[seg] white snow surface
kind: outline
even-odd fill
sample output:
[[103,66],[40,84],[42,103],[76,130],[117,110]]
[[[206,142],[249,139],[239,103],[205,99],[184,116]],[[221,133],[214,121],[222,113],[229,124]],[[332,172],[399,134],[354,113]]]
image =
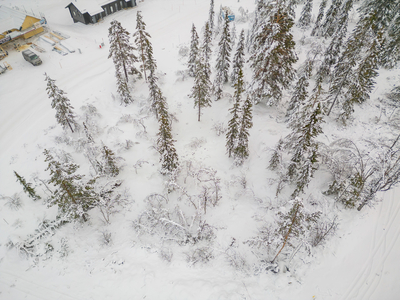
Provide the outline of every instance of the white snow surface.
[[[0,5],[17,6],[44,13],[50,28],[71,36],[67,41],[80,49],[63,57],[48,45],[32,39],[48,51],[39,54],[44,64],[35,67],[26,62],[18,51],[10,51],[6,60],[13,68],[0,76],[0,194],[8,197],[18,192],[24,204],[19,210],[11,210],[3,199],[0,203],[0,300],[139,299],[204,300],[208,299],[335,300],[399,299],[400,255],[400,188],[380,195],[380,200],[359,212],[332,205],[339,215],[339,230],[325,244],[316,248],[310,257],[303,258],[298,254],[289,266],[290,272],[274,274],[266,272],[256,275],[233,268],[227,261],[225,254],[235,237],[238,252],[244,255],[250,265],[256,261],[249,248],[242,243],[254,236],[269,202],[276,205],[275,188],[267,180],[275,175],[267,169],[270,152],[280,138],[289,132],[281,118],[283,113],[261,104],[254,107],[254,126],[250,133],[250,157],[242,167],[235,167],[226,154],[224,135],[218,136],[212,128],[217,123],[227,124],[231,103],[225,98],[203,110],[202,121],[198,122],[192,99],[188,98],[193,82],[192,77],[181,81],[177,71],[186,69],[186,58],[179,55],[180,47],[190,45],[190,30],[193,22],[202,38],[201,29],[208,17],[209,0],[152,0],[138,1],[138,7],[118,12],[93,25],[74,24],[65,6],[71,1],[55,0],[0,0]],[[170,245],[173,256],[170,262],[161,258],[159,237],[138,237],[131,224],[145,208],[144,199],[152,193],[165,193],[163,178],[159,173],[159,155],[152,147],[157,131],[157,122],[154,116],[147,116],[142,110],[147,107],[148,88],[143,80],[132,83],[134,103],[126,107],[118,100],[112,60],[108,58],[108,26],[115,18],[131,33],[135,32],[137,10],[142,12],[153,46],[158,66],[160,87],[168,102],[170,111],[177,119],[172,126],[181,165],[190,162],[214,169],[222,180],[222,198],[217,207],[208,209],[207,222],[217,229],[217,237],[213,247],[214,258],[206,264],[191,265],[185,260],[188,248]],[[84,122],[82,106],[93,104],[100,114],[97,141],[102,141],[124,159],[121,177],[131,196],[129,204],[111,218],[111,225],[103,224],[99,211],[91,210],[88,224],[68,224],[60,228],[52,238],[53,248],[59,249],[62,238],[68,239],[70,254],[66,257],[44,255],[36,259],[23,257],[5,245],[10,241],[16,242],[33,233],[40,220],[55,218],[56,208],[48,208],[40,201],[34,202],[24,194],[14,175],[14,169],[30,183],[34,177],[48,179],[42,150],[57,148],[73,153],[74,159],[81,164],[80,173],[90,173],[82,155],[56,137],[82,138],[84,133],[65,133],[56,122],[45,88],[44,73],[56,80],[56,85],[66,92],[80,120]],[[356,139],[376,135],[383,139],[388,132],[377,120],[380,111],[372,101],[398,84],[400,76],[398,69],[381,73],[370,102],[356,110],[358,118],[351,128],[343,129],[332,123],[324,129],[327,144],[336,136],[345,136]],[[215,0],[215,12],[222,5],[231,7],[239,16],[238,8],[242,6],[250,12],[254,10],[254,0]],[[142,118],[148,134],[143,134],[141,126],[120,122],[121,117],[128,114],[137,119]],[[320,190],[328,174],[319,170],[309,189]],[[103,231],[112,233],[112,244],[103,245],[101,240]],[[300,58],[306,57],[307,45],[298,44],[296,50]],[[251,26],[248,22],[236,23],[236,33]],[[238,178],[246,175],[247,190],[240,189]],[[134,145],[128,151],[122,146],[131,139]],[[140,168],[133,168],[140,159],[148,162]],[[296,41],[300,40],[302,32],[294,27]],[[314,6],[315,15],[318,7],[317,2]]]

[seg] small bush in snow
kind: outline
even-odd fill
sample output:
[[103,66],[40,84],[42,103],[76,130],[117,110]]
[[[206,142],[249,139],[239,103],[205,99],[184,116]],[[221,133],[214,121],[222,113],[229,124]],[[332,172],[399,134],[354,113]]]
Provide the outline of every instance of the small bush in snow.
[[11,196],[12,197],[6,196],[0,196],[0,199],[5,200],[6,200],[5,206],[12,210],[18,210],[23,207],[23,203],[21,199],[19,194],[16,193]]

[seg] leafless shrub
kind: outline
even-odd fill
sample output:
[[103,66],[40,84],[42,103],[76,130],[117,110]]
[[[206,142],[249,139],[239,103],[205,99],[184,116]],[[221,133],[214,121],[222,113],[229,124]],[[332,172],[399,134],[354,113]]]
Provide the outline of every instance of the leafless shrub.
[[205,264],[214,258],[213,251],[210,247],[200,247],[186,253],[186,259],[189,264],[192,265],[199,263]]
[[100,243],[105,246],[110,246],[112,243],[112,233],[107,231],[103,231],[100,238]]
[[226,128],[223,122],[218,122],[214,123],[214,124],[212,128],[215,132],[218,135],[216,136],[220,136],[222,135],[226,132]]
[[23,206],[23,204],[22,199],[21,199],[19,194],[17,193],[16,193],[11,196],[6,196],[0,195],[0,199],[6,201],[5,206],[7,206],[10,210],[14,210],[16,211],[22,208]]
[[311,244],[314,248],[320,244],[324,241],[331,235],[333,235],[336,231],[338,225],[337,220],[336,222],[337,218],[336,216],[333,221],[328,221],[330,220],[317,222],[317,223],[312,232],[311,240]]

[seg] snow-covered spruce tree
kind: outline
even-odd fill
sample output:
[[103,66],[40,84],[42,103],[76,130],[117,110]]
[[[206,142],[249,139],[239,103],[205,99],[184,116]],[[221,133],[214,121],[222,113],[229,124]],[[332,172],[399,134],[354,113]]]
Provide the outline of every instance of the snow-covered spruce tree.
[[238,138],[239,133],[241,124],[239,123],[241,122],[240,118],[242,114],[241,107],[241,98],[244,91],[244,87],[243,74],[242,70],[239,70],[237,81],[234,87],[235,87],[234,98],[234,102],[233,107],[229,110],[232,116],[228,124],[228,129],[226,135],[226,145],[228,156],[231,157],[234,153],[237,146]]
[[161,170],[161,174],[168,174],[172,172],[177,169],[179,165],[178,156],[174,145],[174,141],[172,137],[171,122],[166,105],[165,107],[163,104],[160,109],[159,120],[159,129],[157,143],[157,149],[160,154]]
[[278,212],[278,228],[276,233],[280,238],[281,246],[275,256],[271,262],[274,263],[280,254],[286,246],[294,247],[293,242],[294,238],[300,238],[306,234],[306,232],[310,232],[311,228],[316,224],[321,214],[321,212],[310,213],[305,210],[303,202],[301,198],[297,197],[293,200],[292,208],[286,213]]
[[121,72],[117,71],[116,70],[115,77],[116,75],[117,85],[117,91],[121,99],[121,104],[123,104],[127,105],[133,102],[133,99],[130,93],[128,83]]
[[199,38],[194,24],[192,24],[191,36],[191,40],[189,56],[188,65],[189,75],[193,77],[195,76],[196,63],[198,58],[199,52]]
[[249,133],[250,127],[251,129],[253,125],[252,118],[252,102],[249,94],[243,104],[241,111],[241,117],[239,121],[239,130],[237,138],[236,146],[234,150],[234,157],[236,165],[242,165],[245,159],[247,159],[249,155],[249,149],[248,145]]
[[80,166],[71,162],[60,162],[55,159],[49,150],[44,149],[45,161],[49,164],[46,170],[50,171],[50,178],[49,183],[52,184],[55,188],[50,198],[46,200],[48,205],[51,206],[57,205],[59,209],[59,215],[71,220],[83,218],[83,221],[87,221],[87,211],[95,205],[96,197],[92,189],[91,182],[83,182],[83,176],[75,173]]
[[299,78],[295,86],[291,99],[290,98],[289,106],[286,113],[286,117],[289,122],[292,122],[293,118],[296,118],[299,112],[299,108],[304,105],[308,97],[308,92],[309,80],[312,74],[314,62],[313,58],[308,58],[300,69],[299,74]]
[[204,29],[203,42],[200,50],[203,60],[203,67],[205,68],[205,72],[210,80],[211,76],[211,70],[210,63],[212,52],[212,48],[211,50],[212,44],[212,33],[208,22],[206,22]]
[[198,59],[196,63],[195,80],[193,88],[191,93],[189,97],[194,99],[194,107],[198,109],[198,121],[200,121],[201,115],[201,108],[211,106],[211,80],[210,82],[211,71],[210,62],[212,50],[211,49],[211,32],[209,28],[209,24],[208,22],[205,24],[203,42],[200,51]]
[[320,3],[318,15],[315,23],[311,33],[311,36],[320,36],[321,27],[321,23],[323,19],[324,15],[324,11],[326,7],[328,1],[326,0],[322,0]]
[[90,163],[93,169],[96,173],[97,175],[101,170],[101,165],[99,161],[97,159],[99,152],[94,140],[85,122],[83,122],[83,126],[86,137],[86,146],[84,150],[84,155],[86,156]]
[[122,27],[121,23],[115,20],[113,20],[109,29],[109,34],[108,34],[110,45],[109,55],[108,58],[112,58],[117,73],[119,73],[122,69],[125,76],[125,79],[128,83],[128,75],[139,74],[139,72],[134,65],[139,59],[134,55],[134,51],[136,51],[136,47],[135,49],[130,42],[129,33],[126,29]]
[[17,182],[19,182],[23,187],[23,191],[31,198],[35,201],[41,199],[41,197],[40,196],[36,194],[35,189],[33,188],[31,183],[26,182],[25,178],[21,176],[15,171],[14,172],[14,173],[17,178]]
[[322,89],[320,85],[309,100],[300,107],[298,117],[293,119],[289,125],[292,131],[285,139],[285,147],[291,156],[290,162],[287,168],[287,179],[297,185],[291,197],[295,197],[302,193],[309,183],[318,167],[319,147],[317,139],[318,135],[322,133],[323,113],[323,106],[320,99],[321,99]]
[[305,4],[302,10],[301,15],[297,24],[297,25],[299,28],[306,29],[310,27],[311,23],[312,10],[313,4],[313,0],[306,0]]
[[374,1],[370,0],[363,3],[359,10],[360,14],[360,18],[354,30],[346,43],[345,48],[336,67],[329,93],[329,101],[332,103],[327,115],[329,115],[334,105],[338,103],[341,110],[339,120],[345,123],[351,114],[355,103],[361,103],[368,99],[371,91],[374,85],[374,79],[378,74],[376,71],[379,65],[384,63],[380,61],[382,46],[388,35],[387,33],[389,26],[398,12],[399,2],[394,0],[386,1]]
[[[400,58],[400,14],[397,14],[391,22],[388,28],[386,38],[383,43],[382,48],[379,59],[381,65],[386,68],[393,68],[398,65]],[[396,11],[400,11],[400,5],[398,1]]]
[[344,1],[350,1],[352,2],[354,0],[332,0],[331,5],[328,9],[326,13],[324,21],[321,26],[320,29],[321,36],[326,37],[331,37],[335,31],[338,19],[339,16],[341,12],[341,8]]
[[[229,26],[230,22],[228,17],[226,16],[224,20],[223,31],[222,29],[221,38],[218,45],[219,49],[216,64],[216,78],[214,84],[214,92],[217,100],[221,100],[223,90],[222,89],[223,84],[227,83],[229,79],[230,56],[231,52],[231,40]],[[227,12],[224,14],[227,15]]]
[[194,107],[198,109],[198,121],[200,121],[201,115],[201,110],[202,108],[211,106],[211,83],[207,71],[205,60],[202,55],[198,60],[196,66],[196,73],[194,85],[192,88],[192,91],[189,97],[194,99]]
[[77,124],[75,120],[75,115],[73,112],[73,108],[71,104],[69,99],[65,95],[66,93],[55,85],[55,80],[51,79],[45,72],[45,80],[47,83],[46,89],[48,96],[52,101],[51,105],[56,111],[56,119],[59,124],[64,128],[69,127],[72,132],[77,128]]
[[117,159],[115,156],[114,152],[105,145],[102,145],[101,151],[100,168],[100,172],[103,176],[104,175],[112,177],[116,177],[119,174],[120,170],[119,165],[118,167]]
[[117,82],[117,88],[118,92],[122,99],[122,102],[126,104],[126,105],[132,102],[133,100],[129,92],[128,85],[128,75],[139,74],[139,72],[134,65],[138,60],[134,54],[135,48],[130,44],[129,37],[129,33],[126,29],[122,27],[121,23],[115,20],[113,20],[109,29],[109,34],[108,34],[110,45],[109,55],[108,58],[112,58],[114,65],[116,74]]
[[215,15],[214,6],[214,0],[212,0],[210,1],[209,18],[208,22],[209,24],[211,33],[213,32],[214,28],[214,19]]
[[280,2],[278,4],[272,1],[264,7],[266,18],[261,21],[259,19],[259,24],[254,35],[254,40],[252,48],[252,54],[250,58],[250,65],[253,72],[252,81],[250,87],[253,98],[255,102],[265,101],[269,105],[275,105],[280,101],[282,94],[282,89],[288,88],[295,75],[293,64],[297,61],[297,57],[294,51],[295,45],[292,34],[289,32],[293,25],[293,18],[288,14],[286,6]]
[[146,54],[146,50],[149,44],[150,34],[146,32],[146,26],[145,22],[144,22],[140,11],[138,11],[137,14],[136,27],[136,31],[133,35],[139,54],[139,59],[142,63],[140,67],[142,72],[143,72],[146,82],[147,80],[147,75],[146,73],[148,65],[147,60],[148,62],[148,55]]
[[245,36],[243,28],[240,34],[239,39],[236,50],[233,60],[232,64],[233,68],[230,78],[231,81],[233,86],[237,83],[238,76],[239,70],[243,70],[245,62],[245,52],[244,54],[245,48],[244,50],[245,44]]

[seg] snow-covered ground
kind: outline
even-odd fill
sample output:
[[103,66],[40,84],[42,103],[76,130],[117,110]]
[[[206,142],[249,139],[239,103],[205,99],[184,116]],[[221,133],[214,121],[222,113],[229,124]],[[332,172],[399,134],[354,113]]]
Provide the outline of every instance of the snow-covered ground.
[[[250,157],[241,168],[235,167],[225,153],[225,137],[217,135],[213,127],[229,120],[230,103],[224,99],[203,110],[202,122],[198,122],[192,99],[188,97],[193,83],[193,78],[182,79],[178,72],[186,69],[186,58],[178,54],[182,47],[189,45],[191,24],[195,24],[201,37],[201,29],[208,17],[209,0],[144,0],[137,7],[115,13],[96,25],[74,24],[66,7],[70,2],[65,0],[0,0],[0,5],[16,6],[45,14],[50,29],[69,35],[68,44],[77,50],[65,56],[51,50],[51,46],[34,38],[34,42],[47,50],[39,54],[44,64],[34,67],[26,62],[18,51],[10,51],[6,60],[13,68],[0,76],[0,194],[8,197],[19,192],[23,205],[19,210],[11,210],[4,199],[0,204],[0,300],[29,299],[167,299],[180,300],[247,299],[350,300],[399,299],[400,287],[397,282],[400,277],[400,226],[400,188],[381,194],[383,201],[359,212],[336,207],[339,213],[339,227],[336,234],[304,260],[296,256],[290,272],[275,274],[264,272],[258,275],[232,267],[227,258],[233,247],[251,264],[255,262],[250,250],[243,242],[254,236],[269,203],[275,203],[275,189],[268,181],[274,174],[267,169],[271,149],[288,131],[277,110],[260,104],[254,107],[254,126],[250,133]],[[146,112],[148,89],[143,81],[134,82],[132,94],[135,102],[127,107],[120,105],[117,95],[112,59],[108,59],[108,28],[111,20],[116,19],[131,33],[135,32],[137,10],[142,12],[153,46],[160,79],[160,87],[168,102],[170,111],[177,119],[172,126],[181,165],[199,165],[216,170],[222,185],[222,198],[218,206],[207,211],[207,222],[216,228],[217,235],[212,247],[213,258],[206,264],[189,264],[186,259],[194,249],[161,243],[157,237],[140,237],[131,224],[145,209],[144,198],[153,193],[165,193],[163,179],[159,172],[159,154],[152,148],[157,130],[157,120]],[[82,154],[74,150],[71,141],[84,137],[84,133],[65,134],[56,121],[45,89],[44,72],[54,79],[58,87],[66,92],[81,122],[85,120],[85,107],[90,104],[96,107],[100,115],[94,119],[98,127],[98,142],[102,141],[124,159],[120,176],[130,194],[129,203],[118,213],[112,216],[110,226],[103,223],[97,210],[92,210],[90,224],[66,224],[51,239],[54,250],[52,254],[27,259],[5,246],[9,241],[18,242],[34,232],[41,220],[55,218],[56,208],[47,209],[40,201],[34,202],[24,194],[13,173],[17,172],[31,182],[36,178],[48,178],[42,150],[56,148],[70,152],[81,166],[80,173],[89,174],[89,167]],[[385,136],[385,130],[372,122],[379,108],[367,103],[357,111],[360,121],[347,130],[331,125],[325,128],[326,143],[330,142],[333,136]],[[395,70],[379,77],[373,98],[382,95],[399,82],[400,73]],[[254,0],[215,0],[216,13],[221,5],[229,6],[238,14],[241,6],[250,12],[254,10]],[[320,171],[310,188],[321,188],[324,172]],[[236,23],[236,32],[251,27],[250,22]],[[305,56],[308,47],[299,45],[297,51],[300,58]],[[69,246],[68,255],[63,257],[61,253],[65,240]],[[104,245],[104,233],[110,233],[113,241]],[[294,27],[296,41],[300,40],[302,32]],[[133,142],[130,149],[125,148],[128,139]],[[246,178],[247,186],[243,188],[242,178]],[[138,168],[140,160],[146,162]],[[121,119],[126,114],[132,118]]]

